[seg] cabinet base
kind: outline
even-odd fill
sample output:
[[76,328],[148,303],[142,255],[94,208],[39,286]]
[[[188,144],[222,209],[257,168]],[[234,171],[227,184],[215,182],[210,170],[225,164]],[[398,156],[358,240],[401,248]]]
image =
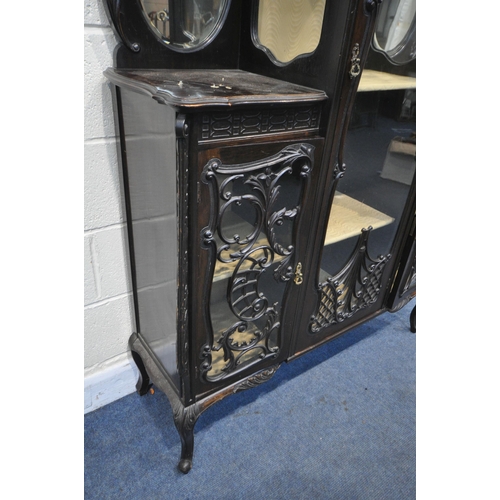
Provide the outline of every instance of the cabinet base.
[[138,392],[141,396],[146,394],[153,384],[167,396],[171,406],[175,425],[179,434],[181,445],[181,455],[178,465],[178,470],[185,474],[191,470],[193,461],[194,443],[194,427],[200,415],[213,404],[231,394],[254,387],[270,379],[279,367],[279,364],[262,370],[245,379],[239,381],[206,398],[185,407],[176,390],[169,380],[168,376],[145,341],[139,333],[133,333],[129,340],[129,346],[134,360],[140,372],[139,379],[136,386]]

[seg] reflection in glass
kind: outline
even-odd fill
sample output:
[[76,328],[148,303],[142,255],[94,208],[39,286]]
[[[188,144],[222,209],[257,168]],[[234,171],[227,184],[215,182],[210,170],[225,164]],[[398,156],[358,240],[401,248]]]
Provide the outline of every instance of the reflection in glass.
[[265,51],[274,63],[281,65],[289,63],[299,56],[309,54],[315,51],[319,43],[322,27],[326,0],[310,0],[303,2],[292,0],[259,0],[256,26],[254,18],[253,36],[255,45]]
[[160,105],[148,97],[122,88],[121,93],[128,167],[128,183],[130,199],[130,220],[134,245],[133,263],[136,280],[136,327],[167,371],[176,387],[181,388],[177,368],[177,266],[178,261],[177,228],[177,205],[175,144],[175,111],[170,107]]
[[157,36],[174,50],[183,51],[194,51],[202,48],[211,42],[223,25],[231,0],[141,0],[143,8],[152,29]]
[[319,279],[320,303],[310,325],[310,333],[318,333],[324,328],[343,321],[355,315],[360,315],[362,310],[377,302],[383,295],[383,279],[384,269],[393,256],[393,244],[415,174],[416,162],[416,95],[415,62],[400,67],[393,65],[373,50],[368,57],[366,68],[362,73],[342,156],[347,168],[339,182],[332,203],[324,245]]
[[376,26],[372,44],[374,49],[384,54],[389,60],[395,64],[403,64],[413,60],[416,56],[416,0],[387,0],[382,3]]

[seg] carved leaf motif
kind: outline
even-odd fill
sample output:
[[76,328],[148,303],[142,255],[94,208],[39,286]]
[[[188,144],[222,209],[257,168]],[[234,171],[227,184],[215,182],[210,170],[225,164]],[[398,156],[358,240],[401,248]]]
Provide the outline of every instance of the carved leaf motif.
[[262,371],[249,378],[243,382],[235,386],[233,390],[233,394],[239,391],[245,390],[256,387],[261,384],[269,380],[273,377],[280,365],[276,365],[268,369]]
[[[217,159],[209,161],[203,170],[202,181],[209,185],[212,203],[210,223],[202,232],[202,247],[213,252],[219,262],[227,264],[231,275],[228,279],[227,292],[227,303],[236,320],[230,327],[223,330],[215,340],[211,330],[201,353],[201,377],[207,381],[216,381],[236,373],[241,367],[279,354],[281,344],[279,331],[280,323],[281,300],[270,304],[262,276],[270,271],[278,283],[288,282],[293,276],[293,269],[290,263],[294,255],[294,245],[281,243],[278,228],[288,221],[293,223],[299,213],[299,206],[289,207],[280,205],[282,184],[281,179],[286,175],[295,175],[294,185],[299,187],[296,196],[301,199],[312,168],[314,147],[308,144],[297,144],[286,147],[277,154],[256,162],[237,165],[224,165]],[[225,215],[234,209],[245,210],[250,205],[255,212],[255,221],[246,234],[235,234],[234,230],[224,230]],[[215,357],[218,370],[212,370]],[[293,224],[288,232],[293,233]]]

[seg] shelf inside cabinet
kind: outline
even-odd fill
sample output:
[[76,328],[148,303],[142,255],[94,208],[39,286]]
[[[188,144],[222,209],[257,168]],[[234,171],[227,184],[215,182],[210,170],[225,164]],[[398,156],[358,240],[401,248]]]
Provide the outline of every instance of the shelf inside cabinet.
[[329,245],[334,243],[360,234],[362,229],[366,229],[370,226],[375,229],[391,224],[395,219],[351,197],[340,192],[336,192],[334,198],[332,205],[324,244]]
[[[334,243],[360,234],[362,229],[370,227],[377,229],[392,223],[394,218],[379,211],[343,193],[337,192],[335,195],[331,210],[324,244],[329,245]],[[234,271],[235,267],[235,262],[224,263],[217,259],[214,272],[213,281],[215,282],[230,278]],[[255,247],[268,245],[268,241],[263,232],[255,245]],[[276,253],[273,261],[277,263],[284,258]]]
[[383,91],[387,90],[410,89],[416,89],[416,78],[392,74],[384,72],[366,69],[362,73],[358,89],[358,92]]

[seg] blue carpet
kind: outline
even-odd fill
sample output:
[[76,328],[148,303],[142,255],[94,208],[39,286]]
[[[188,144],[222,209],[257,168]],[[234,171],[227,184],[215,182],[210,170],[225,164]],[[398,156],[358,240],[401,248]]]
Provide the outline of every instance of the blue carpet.
[[85,416],[85,499],[184,500],[358,499],[381,500],[408,500],[416,497],[415,418],[416,394],[416,335],[409,331],[409,316],[415,302],[413,301],[396,314],[384,314],[331,342],[281,367],[270,381],[254,389],[235,394],[214,405],[201,415],[196,425],[193,468],[187,476],[177,471],[180,443],[167,398],[160,392],[142,397],[132,394]]

